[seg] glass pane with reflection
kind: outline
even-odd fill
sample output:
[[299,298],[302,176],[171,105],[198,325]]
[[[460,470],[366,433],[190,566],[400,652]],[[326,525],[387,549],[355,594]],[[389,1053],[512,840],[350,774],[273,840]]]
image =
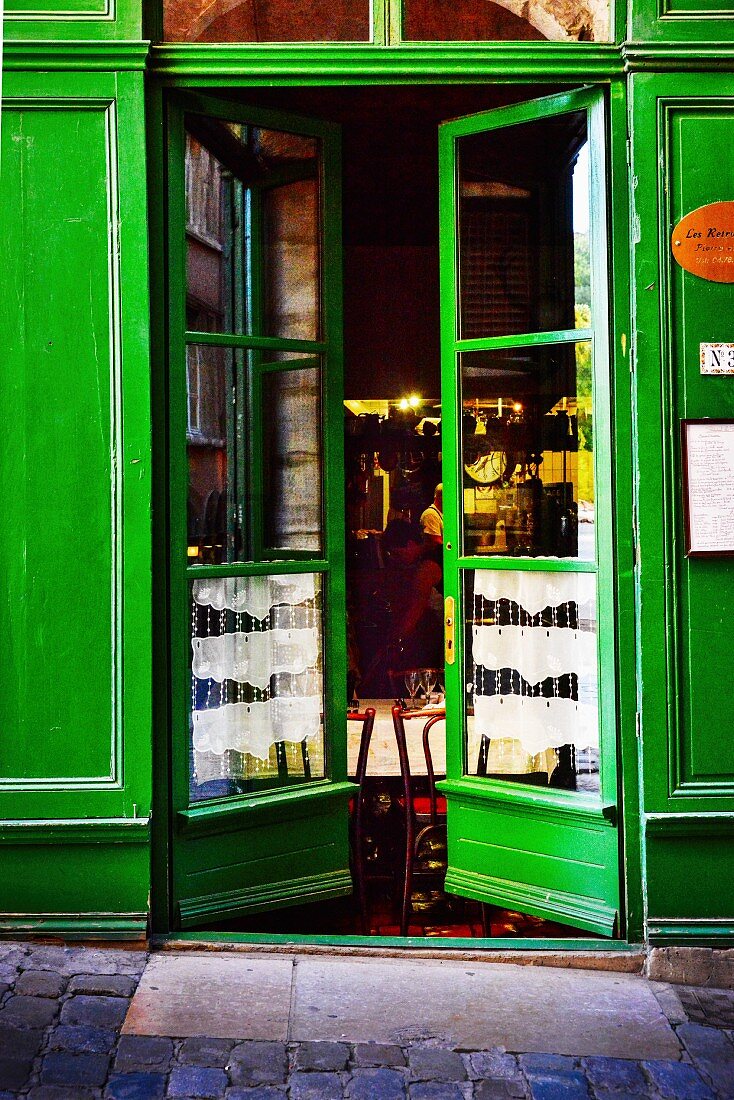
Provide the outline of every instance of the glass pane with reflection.
[[241,234],[245,217],[245,194],[241,185],[223,161],[199,139],[204,126],[197,126],[197,133],[187,132],[185,163],[186,225],[187,324],[189,331],[226,332],[243,331],[245,305],[247,296],[244,284],[244,254]]
[[317,177],[313,177],[265,190],[263,194],[263,276],[264,286],[263,335],[282,338],[314,340],[319,338],[320,306],[319,189]]
[[191,583],[190,609],[191,615],[190,801],[244,794],[325,777],[322,609],[321,576],[311,574],[197,579]]
[[544,787],[599,794],[599,753],[596,574],[485,569],[464,573],[466,684],[466,774]]
[[187,116],[186,168],[187,326],[189,330],[316,340],[320,336],[321,291],[320,144],[316,138],[193,114]]
[[189,345],[186,350],[188,493],[188,564],[213,564],[242,559],[243,540],[245,472],[243,466],[246,450],[244,414],[244,351],[207,345]]
[[591,342],[582,342],[465,353],[460,355],[462,406],[463,504],[464,553],[468,555],[546,556],[595,560],[595,498],[593,439]]
[[296,5],[290,0],[182,0],[164,0],[164,37],[165,41],[240,42],[369,42],[372,36],[371,0],[300,0]]
[[319,552],[322,548],[322,476],[321,427],[322,407],[320,366],[309,365],[264,373],[262,379],[262,404],[264,483],[264,536],[266,549],[273,551],[281,550]]
[[564,5],[544,3],[480,0],[404,0],[403,38],[414,41],[510,41],[533,40],[572,41],[609,41],[609,5],[607,1],[572,0]]
[[457,141],[459,172],[459,267],[460,273],[459,334],[464,339],[590,327],[591,322],[590,273],[590,176],[586,111],[574,112],[462,137]]

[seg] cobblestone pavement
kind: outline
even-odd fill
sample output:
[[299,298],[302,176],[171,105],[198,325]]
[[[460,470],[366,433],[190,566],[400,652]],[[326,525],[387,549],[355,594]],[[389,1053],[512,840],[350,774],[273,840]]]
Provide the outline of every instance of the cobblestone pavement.
[[623,1100],[635,1096],[659,1100],[732,1100],[734,1088],[734,992],[677,987],[678,1000],[668,987],[660,987],[660,1000],[682,1044],[682,1060],[643,1062],[598,1057],[576,1058],[547,1054],[513,1054],[498,1050],[460,1052],[425,1043],[400,1046],[330,1042],[246,1042],[201,1038],[177,1039],[119,1034],[127,1008],[148,957],[141,950],[0,943],[0,1100],[26,1095],[34,1100],[140,1100],[169,1097],[179,1100],[277,1100],[474,1100]]

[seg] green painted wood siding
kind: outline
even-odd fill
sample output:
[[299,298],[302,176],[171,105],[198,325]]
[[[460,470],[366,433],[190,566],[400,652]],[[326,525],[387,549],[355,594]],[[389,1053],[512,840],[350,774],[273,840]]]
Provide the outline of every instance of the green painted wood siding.
[[144,921],[150,877],[147,832],[151,782],[150,437],[142,82],[137,74],[12,77],[3,88],[1,224],[5,247],[0,392],[4,413],[0,461],[0,492],[4,516],[0,531],[0,566],[8,593],[0,608],[3,649],[0,718],[0,811],[4,866],[23,866],[24,874],[3,876],[0,905],[7,926],[11,913],[118,914],[121,922]]

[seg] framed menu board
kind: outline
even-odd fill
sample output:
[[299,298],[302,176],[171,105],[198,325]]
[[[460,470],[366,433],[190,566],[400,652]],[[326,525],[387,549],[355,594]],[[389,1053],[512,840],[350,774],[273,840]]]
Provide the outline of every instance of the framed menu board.
[[709,418],[681,420],[681,432],[685,537],[685,551],[687,557],[718,556],[734,556],[734,420]]

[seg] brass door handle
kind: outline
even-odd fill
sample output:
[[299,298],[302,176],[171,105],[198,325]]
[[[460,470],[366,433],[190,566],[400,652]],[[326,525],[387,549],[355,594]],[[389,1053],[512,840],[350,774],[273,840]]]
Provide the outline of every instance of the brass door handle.
[[445,629],[445,663],[448,665],[453,664],[455,660],[455,601],[453,597],[446,597],[445,602],[444,627]]

